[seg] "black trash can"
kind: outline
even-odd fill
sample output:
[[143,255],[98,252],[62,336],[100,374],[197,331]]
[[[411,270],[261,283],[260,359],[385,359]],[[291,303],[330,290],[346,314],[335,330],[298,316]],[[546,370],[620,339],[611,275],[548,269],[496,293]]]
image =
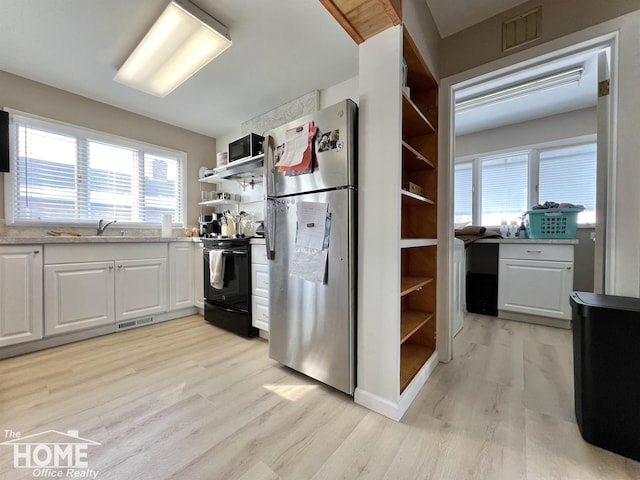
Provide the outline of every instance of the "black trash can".
[[497,301],[498,279],[497,275],[491,274],[484,274],[468,272],[466,278],[466,308],[468,312],[494,316],[498,315]]
[[630,458],[640,461],[640,299],[580,292],[572,292],[569,297],[572,310],[574,364],[575,411],[577,423],[583,438],[594,445]]

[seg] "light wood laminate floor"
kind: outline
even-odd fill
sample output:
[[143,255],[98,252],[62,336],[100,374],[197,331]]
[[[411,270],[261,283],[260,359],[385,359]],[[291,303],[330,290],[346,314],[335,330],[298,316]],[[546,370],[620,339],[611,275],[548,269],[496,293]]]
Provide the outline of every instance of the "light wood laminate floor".
[[[265,340],[246,340],[217,329],[195,316],[98,338],[0,361],[0,436],[6,430],[19,431],[24,436],[48,430],[78,430],[80,436],[101,443],[88,449],[88,463],[101,480],[222,479],[266,480],[279,479],[434,479],[543,480],[640,479],[640,464],[583,442],[574,419],[571,332],[468,314],[463,331],[454,339],[455,360],[439,365],[401,422],[394,422],[355,404],[351,398],[290,371],[269,359]],[[0,444],[0,479],[33,478],[31,470],[13,468],[12,447]]]

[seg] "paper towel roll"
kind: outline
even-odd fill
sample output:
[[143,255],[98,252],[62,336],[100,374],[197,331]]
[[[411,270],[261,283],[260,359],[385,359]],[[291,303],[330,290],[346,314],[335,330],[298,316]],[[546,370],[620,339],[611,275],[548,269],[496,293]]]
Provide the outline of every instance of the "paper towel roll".
[[172,215],[170,214],[165,214],[163,215],[162,224],[162,231],[161,235],[163,238],[172,237]]

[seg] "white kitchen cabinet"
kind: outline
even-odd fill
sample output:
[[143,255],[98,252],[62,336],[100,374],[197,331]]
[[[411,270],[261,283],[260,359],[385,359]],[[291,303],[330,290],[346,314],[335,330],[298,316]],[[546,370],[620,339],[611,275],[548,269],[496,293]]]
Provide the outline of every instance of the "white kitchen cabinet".
[[41,339],[43,334],[42,309],[42,245],[26,245],[22,246],[0,246],[0,347]]
[[571,320],[571,311],[569,300],[569,294],[573,288],[573,245],[522,244],[522,245],[506,244],[500,246],[499,255],[498,288],[498,308],[501,316],[508,316],[508,312],[562,320]]
[[108,325],[168,311],[167,268],[167,243],[152,244],[102,245],[49,245],[45,247],[44,274],[45,336],[67,333]]
[[161,313],[167,310],[166,281],[166,258],[154,258],[138,260],[116,260],[116,279],[115,283],[116,307],[116,322]]
[[169,244],[169,275],[170,279],[169,284],[170,291],[169,298],[169,310],[173,310],[191,307],[194,305],[194,262],[193,258],[194,254],[194,249],[193,244],[185,242],[177,242]]
[[252,325],[261,330],[267,332],[269,331],[269,282],[268,267],[266,255],[265,246],[260,244],[253,244],[251,248],[252,295]]
[[113,324],[115,320],[114,295],[114,262],[95,262],[45,265],[44,272],[45,294],[44,298],[45,312],[45,336],[71,332],[106,325]]
[[194,258],[193,256],[194,265],[193,269],[194,275],[194,305],[198,308],[204,310],[204,261],[203,257],[204,253],[204,245],[200,242],[194,244]]

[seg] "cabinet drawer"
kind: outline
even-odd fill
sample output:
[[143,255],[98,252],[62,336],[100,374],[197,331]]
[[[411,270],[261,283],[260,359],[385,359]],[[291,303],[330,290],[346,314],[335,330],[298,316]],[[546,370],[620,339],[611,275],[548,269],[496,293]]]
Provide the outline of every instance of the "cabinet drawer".
[[573,262],[574,256],[574,245],[568,245],[547,244],[533,243],[526,243],[521,245],[517,244],[501,244],[499,248],[499,259],[506,259],[539,260],[552,261],[566,261]]
[[269,305],[268,300],[263,298],[254,296],[252,299],[252,325],[257,328],[267,331],[269,330]]
[[269,282],[268,267],[265,265],[252,264],[252,287],[254,290],[259,289],[264,290],[268,292],[269,286]]
[[268,261],[266,254],[266,249],[265,245],[255,244],[257,245],[251,245],[251,262],[254,264],[260,264],[267,265]]

